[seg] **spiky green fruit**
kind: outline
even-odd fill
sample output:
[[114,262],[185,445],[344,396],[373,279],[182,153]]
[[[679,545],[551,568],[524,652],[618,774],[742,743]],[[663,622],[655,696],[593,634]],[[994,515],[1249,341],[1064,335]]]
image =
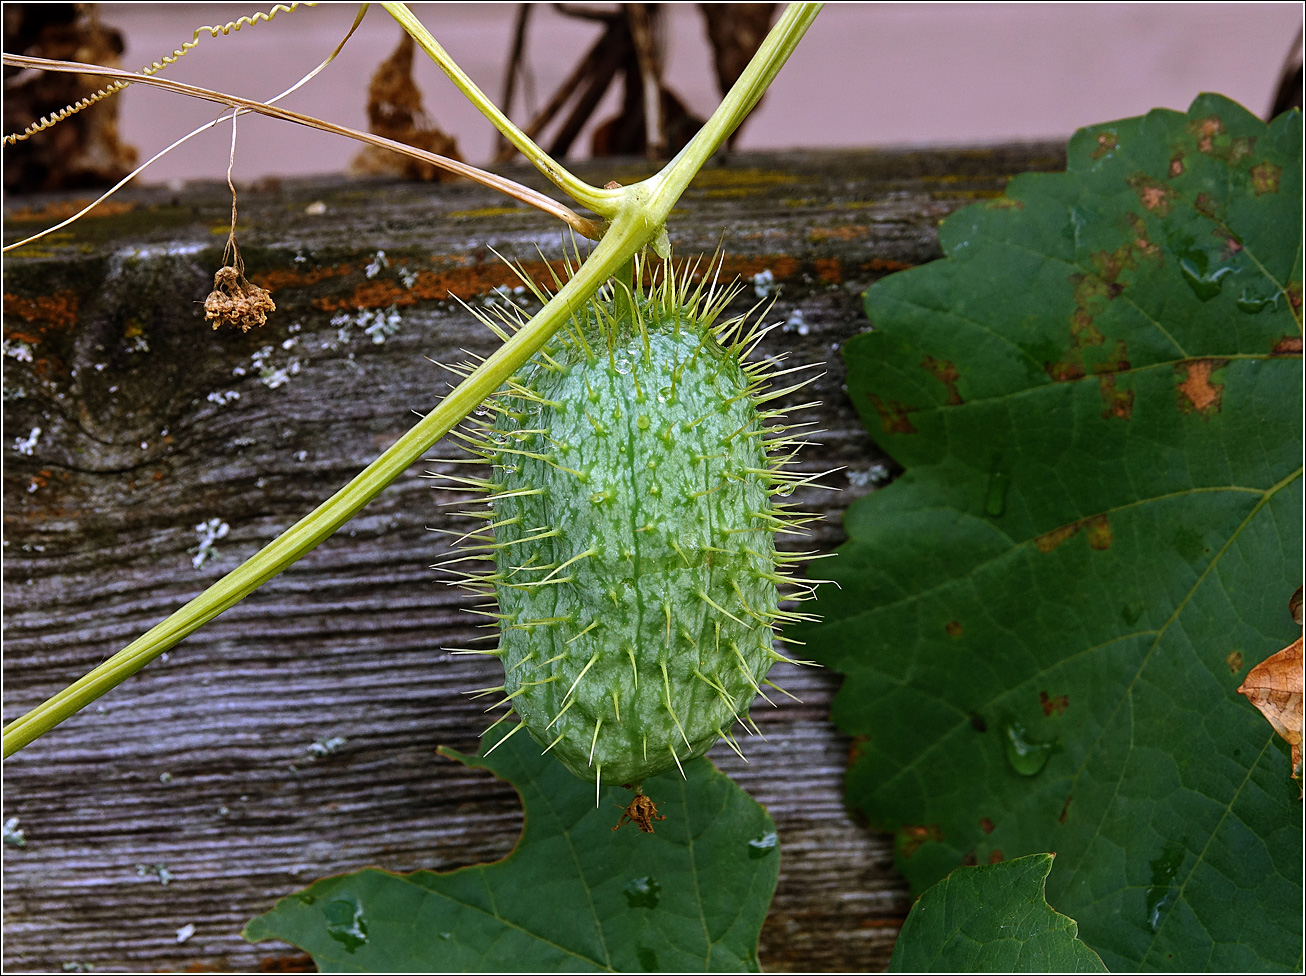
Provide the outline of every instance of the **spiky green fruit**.
[[482,429],[477,450],[493,464],[491,490],[494,572],[480,578],[496,588],[505,695],[526,729],[576,775],[605,784],[632,784],[701,754],[742,721],[778,655],[772,645],[780,595],[774,533],[797,520],[772,498],[790,493],[797,478],[783,473],[770,451],[793,443],[761,404],[765,379],[742,358],[759,331],[742,334],[744,322],[715,323],[729,295],[689,294],[669,277],[657,287],[616,302],[596,298],[566,331],[507,385],[494,400],[495,421]]

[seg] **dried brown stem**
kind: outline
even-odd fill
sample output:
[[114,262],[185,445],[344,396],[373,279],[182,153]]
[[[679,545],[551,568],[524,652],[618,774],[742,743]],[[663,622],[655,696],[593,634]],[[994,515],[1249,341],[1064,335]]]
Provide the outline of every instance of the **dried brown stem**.
[[378,136],[256,101],[162,78],[140,75],[132,72],[76,62],[56,61],[41,58],[4,54],[2,63],[16,67],[104,76],[156,87],[340,135],[407,155],[479,183],[561,220],[583,237],[599,240],[605,227],[605,222],[582,217],[564,205],[530,188],[479,168]]

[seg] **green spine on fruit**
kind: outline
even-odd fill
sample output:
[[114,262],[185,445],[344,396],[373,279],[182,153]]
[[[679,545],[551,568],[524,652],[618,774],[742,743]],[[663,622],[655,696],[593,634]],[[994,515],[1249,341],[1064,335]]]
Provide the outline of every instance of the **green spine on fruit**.
[[797,446],[765,402],[788,390],[767,392],[764,371],[744,359],[765,330],[742,319],[717,323],[733,292],[692,291],[666,269],[652,286],[595,297],[560,334],[490,400],[493,423],[475,424],[462,436],[490,465],[488,518],[492,535],[483,536],[494,571],[458,574],[474,587],[494,589],[504,678],[504,699],[536,741],[578,776],[604,784],[633,784],[704,753],[722,736],[738,751],[730,727],[751,724],[748,713],[774,661],[787,659],[773,649],[774,624],[802,616],[779,609],[780,585],[793,582],[779,572],[774,534],[811,519],[776,500],[810,479],[780,470]]

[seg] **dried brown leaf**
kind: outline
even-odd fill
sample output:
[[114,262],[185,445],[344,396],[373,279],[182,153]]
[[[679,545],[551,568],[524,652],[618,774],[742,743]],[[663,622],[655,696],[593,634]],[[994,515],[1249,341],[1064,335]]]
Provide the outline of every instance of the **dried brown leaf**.
[[1303,699],[1303,640],[1299,637],[1295,642],[1254,667],[1238,690],[1262,713],[1280,737],[1291,746],[1293,778],[1300,778],[1302,763]]

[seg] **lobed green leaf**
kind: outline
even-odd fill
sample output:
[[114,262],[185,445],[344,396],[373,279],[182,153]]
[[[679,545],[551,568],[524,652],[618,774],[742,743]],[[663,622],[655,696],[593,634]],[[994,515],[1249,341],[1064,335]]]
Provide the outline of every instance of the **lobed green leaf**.
[[873,331],[847,344],[848,390],[875,439],[908,470],[896,483],[854,504],[846,519],[849,541],[827,568],[841,586],[820,591],[824,623],[799,634],[816,658],[846,674],[833,718],[856,738],[847,794],[874,822],[898,833],[899,866],[919,892],[958,866],[1050,850],[1059,853],[1047,887],[1050,904],[1078,920],[1082,936],[1111,968],[1230,970],[1297,967],[1301,952],[1302,809],[1284,745],[1235,691],[1249,667],[1296,637],[1287,602],[1302,578],[1301,114],[1293,111],[1267,125],[1224,97],[1203,94],[1185,114],[1166,110],[1082,130],[1070,141],[1067,173],[1018,175],[1001,198],[960,211],[940,227],[946,259],[885,279],[866,296]]

